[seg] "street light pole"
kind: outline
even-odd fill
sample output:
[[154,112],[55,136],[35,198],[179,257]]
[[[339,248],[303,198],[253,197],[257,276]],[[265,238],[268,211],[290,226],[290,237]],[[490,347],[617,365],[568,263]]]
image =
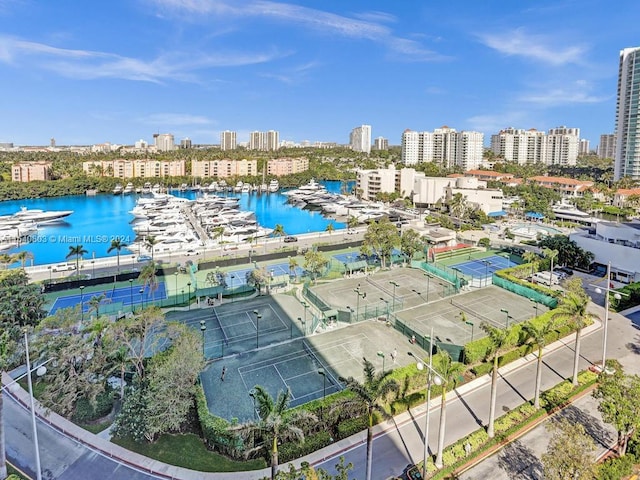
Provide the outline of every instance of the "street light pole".
[[380,351],[378,351],[377,354],[377,356],[382,358],[382,373],[384,376],[385,368],[385,356],[384,352]]
[[359,315],[359,306],[360,298],[366,298],[366,292],[360,292],[360,286],[358,283],[358,286],[354,291],[357,295],[356,318],[356,322],[358,321]]
[[423,274],[426,276],[427,280],[427,284],[426,299],[426,303],[430,302],[429,301],[429,297],[430,281],[430,277],[427,273]]
[[465,324],[469,325],[471,328],[471,341],[473,341],[474,337],[474,323],[469,321],[465,321]]
[[133,279],[129,279],[130,287],[130,302],[132,311],[136,310],[134,308],[133,298],[132,285]]
[[303,321],[301,317],[297,317],[298,321],[301,323],[303,334],[303,336],[306,336],[306,321]]
[[[426,479],[427,469],[427,460],[429,455],[428,450],[430,419],[430,412],[431,390],[432,382],[438,385],[442,385],[442,379],[439,375],[433,368],[432,364],[433,348],[433,326],[431,329],[429,343],[429,361],[428,365],[424,365],[422,362],[418,361],[417,366],[418,370],[421,370],[426,367],[427,369],[427,389],[426,412],[424,440],[423,465],[422,477]],[[410,355],[414,356],[412,352],[409,352]]]
[[253,388],[249,391],[249,395],[252,399],[253,403],[253,415],[255,421],[256,419],[256,404],[255,406],[256,401],[255,396],[256,392]]
[[[606,288],[596,287],[595,291],[599,294],[604,293],[605,296],[604,303],[605,314],[603,328],[602,364],[602,372],[605,368],[606,357],[609,313],[609,295],[611,291],[611,263],[609,260],[607,267],[606,281],[607,280]],[[617,300],[621,299],[622,295],[629,296],[620,292],[616,292],[614,296]]]
[[175,291],[176,303],[175,302],[176,306],[178,302],[177,298],[178,290],[178,271],[176,271],[174,275],[175,275]]
[[35,449],[36,472],[37,480],[42,480],[39,446],[35,410],[31,373],[31,369],[27,331],[25,329],[24,334],[25,350],[27,373],[28,386],[30,398],[31,416]]
[[535,318],[539,317],[538,316],[538,312],[539,308],[538,303],[533,300],[531,300],[533,303],[533,307],[535,311]]
[[325,369],[321,368],[318,370],[318,374],[320,374],[323,378],[323,402],[320,409],[321,413],[321,420],[323,420],[324,401],[326,396],[326,374]]
[[309,306],[305,301],[302,301],[301,303],[304,309],[304,316],[305,332],[305,336],[306,334],[306,329],[307,313],[306,313]]
[[502,309],[499,311],[506,314],[506,324],[505,328],[509,328],[509,320],[514,317],[512,317],[509,315],[509,311],[506,309]]
[[190,292],[191,282],[189,282],[187,283],[188,287],[188,300],[187,298],[188,304],[188,311],[190,311],[190,303],[191,305],[190,296]]
[[256,316],[256,349],[260,348],[259,347],[259,322],[262,317],[257,310],[254,310],[253,312]]
[[380,301],[381,300],[385,303],[386,307],[386,321],[388,324],[389,320],[389,301],[385,299],[382,297],[380,297]]

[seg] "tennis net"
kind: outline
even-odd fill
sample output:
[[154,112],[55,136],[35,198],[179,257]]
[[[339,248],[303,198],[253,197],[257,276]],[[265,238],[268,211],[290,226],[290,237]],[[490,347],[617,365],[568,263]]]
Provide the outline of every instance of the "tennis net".
[[492,319],[473,310],[470,306],[466,306],[458,303],[451,300],[451,305],[452,305],[469,314],[474,316],[479,319],[499,328],[503,328],[505,326],[498,321],[493,319]]
[[212,317],[216,322],[223,336],[224,341],[227,346],[228,344],[228,338],[222,326],[219,318],[215,309],[214,307],[212,310]]
[[388,295],[393,297],[393,292],[383,287],[375,281],[371,280],[369,276],[367,276],[366,279],[366,281],[375,287],[379,289],[388,294]]

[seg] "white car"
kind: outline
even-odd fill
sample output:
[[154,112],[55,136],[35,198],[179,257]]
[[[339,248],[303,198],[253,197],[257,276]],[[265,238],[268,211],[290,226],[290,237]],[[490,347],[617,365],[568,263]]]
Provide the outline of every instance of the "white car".
[[76,265],[69,263],[60,263],[62,264],[57,264],[52,267],[52,271],[55,272],[60,272],[71,271],[76,269]]

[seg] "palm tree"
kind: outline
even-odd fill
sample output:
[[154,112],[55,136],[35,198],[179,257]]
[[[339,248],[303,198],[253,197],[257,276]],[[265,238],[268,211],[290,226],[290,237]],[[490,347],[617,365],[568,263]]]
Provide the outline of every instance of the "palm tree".
[[449,210],[452,216],[461,219],[465,217],[467,212],[467,197],[460,193],[456,193],[449,201]]
[[278,444],[280,440],[294,440],[300,443],[304,442],[304,433],[298,424],[318,421],[314,414],[304,410],[298,410],[292,411],[288,409],[291,396],[290,390],[279,392],[275,401],[263,386],[255,385],[253,394],[259,419],[231,428],[236,430],[245,438],[253,438],[258,437],[264,441],[259,445],[255,446],[246,452],[247,456],[261,449],[271,447],[271,479],[275,480],[278,470]]
[[76,274],[80,273],[79,272],[79,259],[84,255],[88,253],[88,251],[82,247],[84,246],[79,244],[79,245],[69,247],[69,252],[66,256],[65,258],[68,259],[75,256],[76,260]]
[[[550,275],[554,274],[553,273],[553,268],[554,258],[556,258],[557,257],[559,252],[555,249],[545,248],[543,250],[543,254],[545,257],[550,259]],[[551,275],[549,279],[553,278]]]
[[212,228],[211,232],[214,239],[218,239],[219,243],[223,236],[225,231],[224,227],[220,226],[219,226]]
[[0,264],[2,264],[4,269],[7,269],[9,265],[15,262],[15,260],[14,256],[6,253],[2,253],[4,254],[0,254]]
[[96,295],[92,296],[88,302],[88,303],[90,307],[90,311],[95,309],[97,319],[99,316],[99,308],[102,302],[106,299],[106,295],[103,293],[104,294]]
[[360,382],[353,377],[339,379],[345,383],[345,387],[353,392],[355,396],[338,403],[336,409],[352,417],[362,414],[364,410],[368,416],[367,437],[366,480],[371,480],[372,452],[373,428],[373,420],[374,414],[378,414],[385,418],[391,418],[384,408],[386,400],[390,393],[398,393],[399,385],[395,380],[388,378],[391,371],[376,373],[372,363],[364,357],[364,383]]
[[487,334],[490,341],[490,345],[488,355],[492,357],[493,362],[491,392],[490,411],[487,431],[489,438],[493,438],[494,434],[495,409],[496,403],[499,360],[502,352],[509,346],[508,338],[508,331],[494,327],[484,322],[481,327]]
[[144,245],[148,248],[149,248],[151,253],[152,261],[153,263],[154,257],[154,246],[158,243],[157,239],[153,236],[147,236],[144,240]]
[[153,299],[153,294],[158,287],[158,282],[156,272],[157,268],[157,264],[153,261],[147,263],[142,269],[138,278],[143,284],[143,290],[148,286]]
[[285,235],[286,235],[283,225],[279,224],[276,224],[273,230],[272,235],[275,237],[281,237]]
[[525,335],[525,341],[529,341],[538,347],[537,358],[536,382],[535,386],[534,405],[536,409],[540,409],[540,395],[542,372],[542,368],[543,348],[545,347],[547,342],[546,337],[555,327],[553,320],[551,320],[541,325],[537,325],[531,321],[527,322],[522,325],[522,331]]
[[333,223],[331,222],[326,226],[325,231],[329,233],[331,235],[332,233],[335,229]]
[[[119,239],[114,239],[113,241],[112,239],[110,246],[107,250],[107,254],[114,250],[118,251],[117,252],[117,272],[120,273],[120,251],[128,245],[121,240]],[[152,255],[153,257],[153,252]]]
[[465,371],[465,366],[461,363],[457,362],[453,362],[451,357],[446,351],[441,350],[435,360],[434,368],[438,373],[442,381],[442,389],[439,428],[438,447],[435,463],[437,468],[442,468],[443,464],[443,455],[445,434],[446,416],[446,395],[449,387],[451,384],[451,389],[455,388],[458,382],[460,377]]
[[124,389],[125,383],[124,376],[125,378],[126,369],[129,364],[130,360],[126,347],[121,345],[113,351],[107,356],[109,360],[113,366],[114,370],[117,369],[120,374],[120,400],[122,401],[124,397]]
[[528,251],[522,255],[524,261],[528,263],[531,263],[531,275],[535,274],[534,273],[534,270],[536,267],[539,260],[539,256],[534,252]]
[[352,229],[357,227],[359,223],[357,217],[353,216],[349,216],[347,220],[347,224],[348,228]]
[[21,265],[21,267],[24,271],[26,262],[29,259],[33,259],[34,257],[33,253],[29,251],[21,251],[14,256],[15,260],[20,261]]
[[290,277],[292,274],[295,278],[295,279],[297,283],[297,270],[296,270],[299,265],[298,260],[294,257],[290,257],[289,260],[289,265]]
[[574,362],[572,384],[578,385],[578,370],[580,355],[580,349],[582,329],[587,325],[588,321],[593,320],[598,318],[598,316],[587,311],[589,300],[588,296],[583,292],[568,291],[561,300],[559,305],[552,316],[553,320],[569,324],[576,329],[576,337],[574,351]]

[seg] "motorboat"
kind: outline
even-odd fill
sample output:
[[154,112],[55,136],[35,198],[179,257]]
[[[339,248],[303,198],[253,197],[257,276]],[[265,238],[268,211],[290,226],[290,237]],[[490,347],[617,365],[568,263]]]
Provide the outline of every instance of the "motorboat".
[[47,211],[39,209],[29,209],[25,207],[21,207],[20,211],[15,213],[14,217],[22,222],[32,222],[36,224],[47,224],[59,222],[73,213],[73,210],[55,211]]
[[252,185],[248,183],[246,183],[242,185],[240,192],[244,194],[246,193],[250,193],[251,189],[252,189]]
[[596,223],[600,220],[593,217],[588,213],[580,210],[573,205],[564,202],[560,202],[552,207],[552,211],[556,217],[560,219],[565,220],[575,221],[581,223],[587,223],[589,224]]
[[134,184],[130,182],[126,184],[126,185],[122,192],[125,195],[132,194],[135,190]]
[[123,187],[120,183],[116,184],[113,190],[113,194],[115,195],[119,195],[123,193]]
[[242,181],[238,181],[233,189],[233,191],[238,193],[241,192],[244,185]]
[[279,181],[276,179],[272,179],[269,184],[267,188],[268,192],[273,193],[277,192],[278,191],[280,187],[279,185]]

